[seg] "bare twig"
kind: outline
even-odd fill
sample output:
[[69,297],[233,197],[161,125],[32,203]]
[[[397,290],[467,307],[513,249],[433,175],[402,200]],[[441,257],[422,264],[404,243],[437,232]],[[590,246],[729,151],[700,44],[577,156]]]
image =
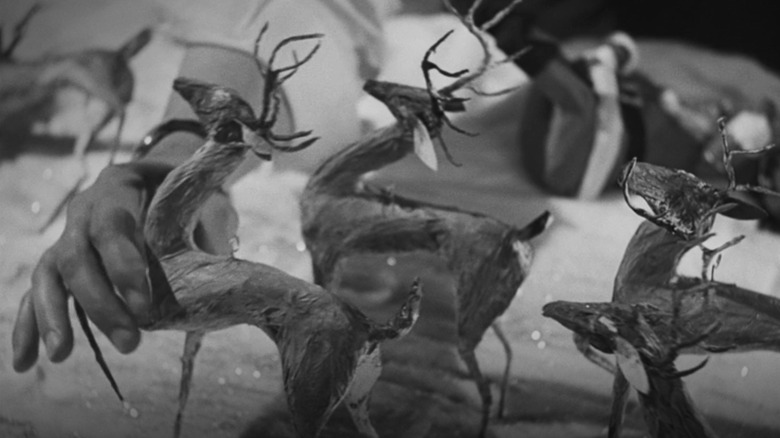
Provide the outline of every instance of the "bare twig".
[[[284,135],[274,133],[271,128],[275,125],[281,104],[281,97],[279,93],[282,85],[296,73],[300,67],[310,61],[320,48],[322,35],[317,33],[293,36],[284,39],[274,47],[267,61],[267,66],[263,66],[259,60],[259,50],[261,41],[268,28],[268,22],[261,29],[254,43],[254,54],[259,69],[265,80],[263,93],[264,97],[260,114],[255,123],[254,127],[262,138],[270,144],[274,149],[285,152],[295,152],[306,148],[315,142],[316,138],[306,140],[297,145],[282,145],[277,142],[290,142],[310,135],[312,131],[302,131]],[[318,40],[315,45],[301,60],[293,50],[294,63],[281,67],[276,67],[275,62],[280,50],[291,43],[310,40]]]
[[30,21],[43,7],[40,3],[34,3],[17,24],[15,25],[12,39],[8,46],[4,48],[3,43],[2,27],[0,25],[0,61],[12,59],[14,51],[23,38]]
[[480,64],[472,73],[462,75],[455,81],[449,85],[441,89],[440,93],[446,96],[451,96],[453,92],[457,91],[481,76],[490,69],[501,64],[511,62],[523,52],[508,55],[505,59],[498,61],[494,61],[489,47],[487,31],[496,25],[508,15],[523,0],[514,0],[491,18],[484,22],[481,26],[477,26],[474,20],[474,14],[483,1],[479,0],[474,1],[466,14],[462,15],[455,9],[450,0],[443,0],[444,4],[447,9],[460,18],[461,22],[478,41],[482,49],[484,55]]
[[75,313],[90,346],[95,356],[95,359],[104,374],[108,380],[113,390],[121,402],[124,402],[124,398],[112,373],[106,362],[104,357],[91,329],[85,312],[79,303],[75,299],[73,300]]

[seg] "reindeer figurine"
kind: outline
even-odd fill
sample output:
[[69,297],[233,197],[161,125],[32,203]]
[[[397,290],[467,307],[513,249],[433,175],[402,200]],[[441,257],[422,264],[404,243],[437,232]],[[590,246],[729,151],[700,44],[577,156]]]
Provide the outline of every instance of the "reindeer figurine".
[[[737,196],[734,191],[752,189],[734,185],[728,145],[724,139],[724,159],[734,192],[719,190],[688,173],[632,161],[627,165],[621,182],[627,202],[632,209],[647,219],[638,228],[628,245],[615,278],[612,303],[558,303],[545,306],[545,315],[554,318],[575,332],[575,344],[588,359],[615,374],[610,436],[618,436],[629,382],[642,393],[643,379],[630,348],[616,349],[594,339],[594,331],[609,329],[615,335],[614,309],[632,307],[637,316],[624,323],[636,329],[640,319],[653,326],[653,332],[659,332],[674,327],[675,339],[667,334],[655,339],[668,350],[668,354],[651,355],[642,362],[657,368],[658,361],[652,358],[675,357],[677,351],[695,354],[761,350],[780,351],[780,299],[714,280],[710,269],[716,254],[741,241],[739,237],[715,249],[705,248],[700,278],[680,276],[676,269],[683,255],[712,236],[710,232],[716,213],[730,214],[738,218],[758,218],[762,212],[759,208]],[[695,426],[695,417],[686,414],[675,418],[676,413],[685,412],[684,406],[673,403],[687,401],[673,384],[668,390],[655,393],[654,403],[665,403],[670,412],[654,411],[657,419],[676,418],[680,421],[693,421],[695,433],[681,423],[676,426],[680,431],[688,431],[689,435],[657,435],[662,436],[708,436],[703,432],[707,428]],[[636,195],[645,200],[650,212],[635,206],[630,195]],[[617,368],[598,352],[615,352]],[[679,342],[679,334],[697,342]]]
[[[380,253],[423,250],[438,254],[457,277],[457,327],[459,351],[478,387],[482,402],[481,436],[486,432],[492,400],[489,383],[480,370],[474,351],[486,331],[492,325],[508,355],[503,379],[499,411],[503,411],[504,396],[511,359],[511,349],[496,320],[507,308],[528,273],[532,258],[532,248],[528,241],[542,232],[550,222],[550,215],[545,213],[525,227],[519,228],[482,214],[412,200],[372,187],[362,179],[366,174],[395,162],[414,152],[428,166],[435,169],[437,165],[432,139],[439,138],[443,124],[451,125],[446,116],[445,111],[463,111],[465,99],[453,96],[453,92],[468,85],[496,64],[487,50],[485,30],[494,25],[519,2],[515,1],[480,28],[474,25],[473,14],[481,2],[477,1],[461,20],[483,46],[485,55],[479,68],[471,74],[446,72],[430,61],[430,57],[449,34],[444,35],[427,52],[422,62],[427,89],[369,80],[363,89],[386,104],[397,123],[375,132],[329,157],[311,176],[301,197],[302,233],[312,257],[315,282],[329,288],[335,277],[338,258],[332,253],[337,249],[341,257],[362,252]],[[459,79],[441,90],[434,90],[429,75],[431,69]],[[448,158],[452,159],[443,142],[442,147]],[[449,2],[445,5],[455,12]]]
[[714,438],[714,434],[701,415],[695,408],[681,378],[699,370],[706,364],[706,360],[690,370],[678,371],[673,363],[680,349],[699,344],[718,326],[711,325],[693,333],[691,338],[684,339],[666,313],[657,311],[651,304],[626,305],[615,303],[577,303],[557,301],[544,305],[543,314],[554,319],[587,340],[595,348],[602,352],[615,354],[618,365],[616,373],[622,378],[616,378],[613,388],[613,401],[609,437],[618,437],[630,384],[637,390],[650,436],[654,438]]
[[[306,131],[283,135],[272,132],[278,109],[280,86],[315,54],[319,43],[305,57],[285,67],[275,68],[277,51],[292,42],[320,38],[315,34],[286,38],[275,48],[266,68],[257,63],[265,77],[264,102],[260,116],[232,89],[183,78],[176,79],[174,87],[193,107],[207,136],[204,144],[189,160],[169,172],[151,200],[143,230],[147,241],[151,282],[162,291],[171,288],[166,300],[179,309],[151,322],[145,330],[182,330],[186,333],[178,411],[173,434],[179,437],[183,411],[187,401],[195,358],[205,333],[243,323],[259,326],[279,347],[286,395],[296,432],[301,437],[315,437],[319,435],[335,408],[344,400],[360,432],[366,436],[377,436],[368,417],[370,392],[381,371],[379,345],[382,341],[403,336],[410,330],[418,315],[422,288],[416,282],[401,308],[387,324],[378,324],[371,321],[356,308],[318,286],[296,278],[269,266],[225,256],[207,254],[198,248],[193,237],[200,209],[206,200],[218,191],[250,150],[262,159],[270,159],[273,151],[292,152],[309,146],[316,140]],[[255,56],[264,31],[264,27],[255,44]]]
[[12,54],[22,38],[29,21],[42,7],[36,3],[15,28],[14,38],[0,57],[0,126],[20,125],[28,130],[34,121],[50,119],[54,99],[59,91],[73,88],[83,93],[87,98],[84,110],[88,123],[82,128],[75,141],[73,156],[80,166],[80,174],[74,185],[45,221],[41,230],[46,229],[58,216],[72,196],[78,191],[88,175],[85,154],[97,134],[114,118],[119,120],[110,160],[112,164],[118,148],[125,119],[125,110],[132,98],[134,87],[134,76],[128,62],[151,41],[152,33],[150,28],[143,29],[124,43],[118,50],[89,49],[69,54],[46,56],[38,60],[22,61],[13,59]]
[[[635,306],[642,311],[644,320],[650,323],[656,332],[672,326],[687,339],[695,339],[704,332],[708,335],[695,344],[681,343],[677,349],[683,354],[700,354],[753,351],[758,350],[780,352],[780,299],[726,283],[677,275],[677,264],[685,252],[700,244],[700,240],[685,241],[649,221],[644,221],[638,228],[628,245],[616,276],[612,303],[566,303],[569,320],[574,318],[572,311],[578,309],[582,318],[578,325],[583,325],[586,313],[621,307]],[[618,366],[598,352],[612,353],[615,349],[605,349],[587,333],[573,329],[576,347],[590,360],[615,375],[612,428],[611,436],[617,436],[628,387],[626,377],[626,357],[615,353]],[[545,315],[560,320],[545,308]],[[671,342],[669,335],[663,339]]]

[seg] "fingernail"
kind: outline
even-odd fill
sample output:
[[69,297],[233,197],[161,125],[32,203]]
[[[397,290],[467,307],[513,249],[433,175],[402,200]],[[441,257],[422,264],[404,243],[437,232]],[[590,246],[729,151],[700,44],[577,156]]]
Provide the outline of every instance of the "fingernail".
[[55,355],[55,353],[60,346],[62,339],[61,335],[55,331],[50,331],[44,336],[44,341],[49,359],[52,359]]
[[134,350],[138,343],[140,338],[138,333],[124,328],[118,328],[113,331],[110,336],[111,341],[118,350],[122,353],[128,353]]

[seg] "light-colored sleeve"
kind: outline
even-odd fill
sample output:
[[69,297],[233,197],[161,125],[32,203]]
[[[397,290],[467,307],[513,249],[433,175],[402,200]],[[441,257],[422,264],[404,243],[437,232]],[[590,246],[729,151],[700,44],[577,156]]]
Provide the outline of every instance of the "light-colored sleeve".
[[383,48],[383,35],[382,24],[385,18],[396,11],[400,2],[396,0],[155,0],[163,22],[162,29],[176,40],[183,44],[206,44],[223,46],[251,52],[254,39],[264,24],[270,23],[269,44],[276,44],[281,37],[301,33],[320,32],[341,49],[356,52],[375,68],[380,64]]
[[[361,133],[356,104],[361,95],[364,81],[377,73],[383,52],[383,22],[386,16],[393,13],[395,1],[385,0],[157,0],[162,12],[164,30],[184,45],[208,44],[222,46],[252,53],[255,39],[264,23],[270,24],[260,48],[260,57],[267,59],[274,47],[284,38],[298,34],[320,33],[324,34],[319,51],[310,62],[303,66],[285,86],[284,92],[290,104],[296,129],[312,130],[321,140],[309,149],[292,157],[280,156],[279,162],[294,161],[310,169],[325,157],[359,137]],[[293,60],[292,47],[299,55],[307,52],[313,43],[298,43],[277,54],[277,65],[287,65]]]

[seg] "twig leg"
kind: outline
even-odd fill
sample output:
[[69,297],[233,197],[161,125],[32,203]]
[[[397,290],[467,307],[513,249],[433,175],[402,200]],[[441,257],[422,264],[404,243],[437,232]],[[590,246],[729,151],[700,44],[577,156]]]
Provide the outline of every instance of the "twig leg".
[[201,347],[205,332],[201,331],[187,331],[185,339],[184,350],[181,358],[182,366],[182,372],[180,382],[180,388],[178,400],[179,405],[174,424],[174,428],[173,437],[176,438],[180,437],[183,414],[188,400],[193,374],[195,359],[198,352]]
[[504,415],[507,390],[509,382],[509,378],[513,356],[513,351],[511,345],[502,328],[500,322],[496,321],[491,325],[491,327],[504,348],[506,359],[504,371],[502,378],[498,407],[497,418],[501,419]]
[[459,354],[466,364],[471,375],[477,385],[480,396],[482,400],[482,415],[478,437],[484,438],[487,430],[492,402],[492,396],[489,382],[482,374],[476,358],[474,348],[462,344],[459,348]]
[[615,377],[613,383],[613,395],[609,425],[608,438],[619,438],[621,433],[623,420],[626,406],[628,401],[629,389],[629,382],[618,368],[615,373]]
[[[743,234],[730,240],[717,248],[712,249],[706,248],[703,244],[699,245],[702,251],[702,265],[701,278],[705,281],[712,281],[714,274],[714,270],[719,263],[719,258],[722,252],[729,248],[738,244],[746,237]],[[712,265],[712,271],[709,270]]]
[[322,271],[318,265],[319,264],[312,262],[313,283],[320,286],[324,287],[328,286],[323,284],[324,278],[323,272]]
[[[120,111],[118,117],[118,124],[117,129],[115,134],[114,143],[111,150],[108,165],[114,165],[116,156],[121,145],[121,138],[126,118],[126,115],[124,111]],[[112,117],[110,114],[108,118]]]
[[85,152],[88,146],[93,140],[95,133],[90,127],[85,127],[80,133],[76,140],[74,147],[73,158],[76,162],[79,168],[79,175],[77,180],[65,195],[55,207],[39,230],[40,234],[44,232],[49,228],[65,209],[69,202],[79,191],[83,183],[87,180],[88,168],[86,161]]
[[369,408],[371,392],[381,373],[382,367],[379,346],[374,346],[372,352],[360,358],[356,367],[355,375],[350,385],[345,398],[346,405],[356,427],[363,437],[370,438],[380,438],[370,421],[369,412]]

